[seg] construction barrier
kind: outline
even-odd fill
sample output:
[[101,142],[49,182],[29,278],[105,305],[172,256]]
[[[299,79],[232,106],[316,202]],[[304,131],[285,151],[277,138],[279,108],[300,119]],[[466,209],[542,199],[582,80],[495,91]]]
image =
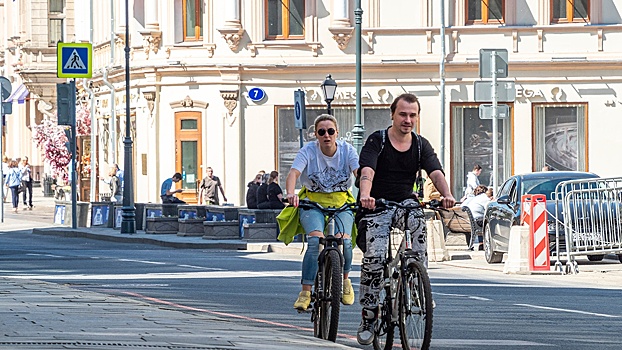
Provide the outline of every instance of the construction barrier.
[[[575,257],[581,255],[587,255],[592,261],[597,261],[608,254],[617,254],[619,259],[622,263],[622,178],[617,176],[612,178],[597,178],[567,181],[558,184],[554,194],[555,213],[549,213],[555,218],[556,248],[557,257],[556,268],[565,273],[578,273],[578,266]],[[561,258],[567,258],[565,272],[562,264]]]
[[550,271],[550,261],[547,212],[546,207],[546,196],[538,194],[539,195],[523,195],[521,198],[522,207],[521,218],[521,222],[526,224],[530,227],[529,242],[529,263],[530,271]]

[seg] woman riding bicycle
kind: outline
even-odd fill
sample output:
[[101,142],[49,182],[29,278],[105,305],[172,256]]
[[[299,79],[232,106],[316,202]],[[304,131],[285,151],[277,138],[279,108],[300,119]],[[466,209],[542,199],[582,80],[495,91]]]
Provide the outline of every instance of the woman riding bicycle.
[[[296,156],[286,180],[286,191],[288,203],[298,208],[299,198],[305,198],[318,203],[324,207],[339,207],[346,203],[356,202],[349,190],[352,184],[352,179],[358,168],[358,156],[354,147],[342,140],[336,141],[339,133],[336,119],[332,115],[322,114],[316,118],[314,122],[316,141],[310,142],[300,149]],[[305,209],[299,208],[299,215],[300,224],[308,236],[308,247],[302,262],[302,290],[293,306],[300,311],[305,311],[309,306],[311,299],[311,291],[318,268],[317,260],[319,253],[319,239],[324,236],[325,218],[319,209]],[[343,238],[344,262],[344,278],[342,302],[346,305],[354,304],[354,292],[348,276],[351,269],[352,255],[351,235],[354,218],[351,211],[344,211],[337,214],[335,218],[335,236]],[[296,181],[299,177],[303,187],[299,194],[295,194]]]

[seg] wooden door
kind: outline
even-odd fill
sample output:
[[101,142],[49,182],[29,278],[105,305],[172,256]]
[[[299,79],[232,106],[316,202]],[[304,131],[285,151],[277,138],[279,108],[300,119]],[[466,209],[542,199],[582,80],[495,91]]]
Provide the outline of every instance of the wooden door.
[[[198,203],[198,180],[200,180],[202,165],[202,145],[201,122],[201,112],[179,112],[175,114],[175,155],[176,171],[182,174],[181,188],[184,189],[182,193],[175,195],[180,199],[190,203]],[[179,188],[180,184],[178,183],[175,188]]]

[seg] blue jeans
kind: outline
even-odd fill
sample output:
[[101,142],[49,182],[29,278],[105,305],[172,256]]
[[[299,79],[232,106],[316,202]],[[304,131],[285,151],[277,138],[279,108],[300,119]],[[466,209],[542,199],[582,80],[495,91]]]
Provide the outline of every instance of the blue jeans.
[[[301,283],[307,285],[313,285],[318,268],[319,244],[319,237],[313,236],[307,236],[308,242],[308,246],[303,259],[302,266],[302,278]],[[324,232],[325,220],[324,215],[317,209],[300,209],[300,222],[307,234],[314,231]],[[335,234],[342,233],[350,235],[354,219],[353,213],[349,211],[339,213],[335,217]],[[352,262],[352,243],[351,238],[345,239],[344,237],[343,244],[344,266],[344,274],[348,274],[351,270]]]

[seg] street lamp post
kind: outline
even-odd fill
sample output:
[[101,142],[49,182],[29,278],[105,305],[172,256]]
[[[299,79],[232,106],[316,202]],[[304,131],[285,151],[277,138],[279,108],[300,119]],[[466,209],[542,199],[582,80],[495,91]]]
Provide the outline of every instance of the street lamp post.
[[336,81],[332,79],[331,75],[329,74],[326,78],[321,85],[322,90],[324,95],[324,99],[327,105],[327,113],[332,116],[332,113],[331,104],[334,99],[335,93],[338,85],[337,85]]
[[129,42],[130,38],[129,31],[129,0],[125,0],[126,7],[125,12],[125,57],[126,101],[126,118],[125,129],[126,133],[124,141],[124,178],[123,199],[122,214],[121,233],[132,234],[136,233],[136,227],[133,188],[132,149],[131,129],[130,126],[131,122],[130,107],[130,51]]

